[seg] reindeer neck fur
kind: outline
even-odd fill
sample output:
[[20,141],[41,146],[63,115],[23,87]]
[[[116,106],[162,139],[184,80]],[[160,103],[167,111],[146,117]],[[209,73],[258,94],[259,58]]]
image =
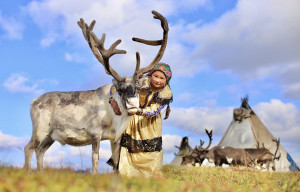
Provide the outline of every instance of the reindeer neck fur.
[[[117,91],[113,94],[113,97],[116,102],[117,102],[121,112],[121,115],[115,115],[112,109],[113,116],[114,114],[113,121],[113,126],[115,130],[115,141],[120,138],[121,134],[125,132],[132,117],[128,115],[128,112],[123,103],[122,99]],[[138,102],[138,97],[137,100]]]
[[[113,126],[115,130],[116,135],[115,140],[119,139],[121,135],[126,129],[132,117],[127,114],[130,113],[136,113],[139,107],[139,91],[138,91],[141,87],[145,86],[147,80],[149,79],[147,77],[143,77],[136,81],[133,77],[129,77],[131,78],[126,78],[124,82],[119,82],[114,79],[112,84],[116,87],[116,91],[112,94],[113,99],[117,102],[121,112],[121,115],[115,115],[113,119]],[[133,93],[129,93],[132,92],[133,90]]]

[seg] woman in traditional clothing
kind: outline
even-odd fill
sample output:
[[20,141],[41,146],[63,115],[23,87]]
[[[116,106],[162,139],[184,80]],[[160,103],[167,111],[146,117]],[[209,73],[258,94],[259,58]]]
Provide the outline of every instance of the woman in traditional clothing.
[[[129,176],[143,176],[148,177],[154,174],[161,174],[161,171],[163,162],[162,139],[162,125],[161,110],[167,106],[165,120],[168,116],[170,111],[169,104],[173,100],[172,92],[169,86],[169,82],[172,76],[172,73],[169,65],[164,63],[159,63],[154,66],[152,71],[148,73],[149,79],[146,85],[140,91],[139,97],[140,107],[135,115],[134,114],[127,128],[120,141],[121,148],[117,151],[119,157],[111,159],[107,163],[111,165],[122,175]],[[116,114],[120,114],[116,101],[111,101],[111,104]]]

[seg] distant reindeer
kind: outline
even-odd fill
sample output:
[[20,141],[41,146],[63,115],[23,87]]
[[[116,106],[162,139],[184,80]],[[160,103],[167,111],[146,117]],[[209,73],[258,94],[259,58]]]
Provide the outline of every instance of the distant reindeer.
[[259,147],[259,143],[257,143],[257,148],[246,148],[245,151],[247,151],[247,152],[255,165],[259,164],[262,167],[263,164],[266,164],[266,167],[268,171],[271,164],[272,166],[272,170],[274,171],[276,170],[275,165],[275,160],[279,160],[281,156],[281,154],[280,154],[277,156],[276,157],[279,147],[280,143],[280,139],[272,139],[272,141],[276,143],[276,149],[274,154],[272,153],[271,152],[269,149],[265,148],[264,144],[262,144],[262,148]]
[[97,38],[93,31],[95,20],[88,26],[82,18],[78,23],[89,46],[100,63],[104,66],[106,73],[113,77],[113,84],[116,88],[116,92],[112,96],[117,103],[123,115],[116,116],[113,110],[109,103],[111,85],[102,86],[95,90],[83,91],[61,92],[49,92],[33,100],[31,104],[31,116],[33,127],[32,137],[24,149],[25,155],[25,163],[24,168],[31,170],[31,160],[33,152],[35,151],[37,160],[37,167],[40,172],[43,168],[43,157],[48,148],[57,140],[62,144],[66,144],[76,146],[92,145],[92,172],[97,174],[97,169],[99,158],[100,140],[110,140],[112,142],[119,138],[126,128],[131,118],[128,113],[135,113],[139,105],[139,91],[147,79],[142,75],[152,70],[155,64],[160,61],[164,53],[167,44],[168,34],[168,21],[159,13],[153,10],[154,18],[160,20],[163,31],[163,40],[151,41],[137,38],[133,38],[134,41],[154,46],[159,45],[161,46],[155,58],[147,67],[140,69],[140,57],[137,51],[136,56],[137,62],[134,74],[131,78],[122,77],[112,68],[109,62],[110,57],[116,54],[125,54],[126,50],[120,50],[116,49],[117,45],[122,41],[118,40],[111,45],[109,49],[104,49],[105,34],[103,34],[101,40]]
[[244,149],[240,149],[229,147],[224,147],[216,146],[210,149],[209,148],[212,142],[212,129],[210,132],[206,129],[206,134],[208,135],[209,139],[209,145],[204,148],[203,149],[204,141],[200,140],[200,145],[199,147],[195,147],[190,155],[183,158],[182,166],[183,165],[196,165],[197,162],[201,165],[205,158],[209,161],[207,162],[213,163],[217,166],[222,166],[223,163],[231,165],[246,165],[246,166],[252,162],[251,159],[247,153]]
[[223,163],[234,166],[239,165],[247,166],[251,164],[252,162],[252,160],[246,150],[240,148],[226,147],[221,147],[217,146],[219,147],[214,148],[213,152],[214,154],[214,162],[216,166],[222,166]]
[[182,165],[190,165],[188,164],[195,166],[197,162],[198,164],[199,162],[200,166],[204,159],[204,155],[202,155],[206,152],[208,152],[208,148],[209,148],[212,142],[212,131],[213,130],[209,131],[206,129],[205,129],[207,136],[208,134],[209,139],[209,143],[205,148],[201,147],[204,145],[204,141],[202,140],[200,140],[200,146],[198,147],[196,146],[188,156],[183,157]]

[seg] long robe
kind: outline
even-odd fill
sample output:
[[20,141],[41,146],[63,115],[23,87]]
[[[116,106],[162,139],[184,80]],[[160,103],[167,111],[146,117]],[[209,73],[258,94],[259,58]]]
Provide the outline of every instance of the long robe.
[[163,163],[162,136],[162,122],[161,111],[172,99],[172,93],[167,84],[163,89],[156,93],[151,91],[150,86],[148,88],[141,90],[140,95],[140,106],[143,110],[142,114],[138,115],[133,115],[132,119],[130,122],[126,131],[123,135],[121,141],[121,146],[119,163],[118,168],[120,174],[127,176],[143,176],[148,177],[157,174],[161,174],[161,171]]

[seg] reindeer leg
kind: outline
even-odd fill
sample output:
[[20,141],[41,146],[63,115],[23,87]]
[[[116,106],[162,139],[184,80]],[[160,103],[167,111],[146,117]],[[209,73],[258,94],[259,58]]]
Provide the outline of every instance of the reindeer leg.
[[266,163],[266,168],[269,172],[270,163],[268,160]]
[[112,154],[111,158],[107,161],[107,165],[108,164],[113,167],[114,172],[117,173],[118,173],[118,167],[120,155],[121,145],[120,147],[121,138],[123,137],[121,137],[113,143],[114,147],[114,150],[112,150]]
[[215,165],[216,166],[221,166],[221,160],[219,158],[215,158],[215,163],[214,161]]
[[31,169],[31,163],[32,155],[34,151],[37,147],[39,145],[39,141],[38,141],[35,139],[31,138],[29,142],[24,148],[25,159],[24,170],[25,168],[28,173]]
[[257,157],[254,162],[256,168],[257,164],[258,165],[257,161],[258,161]]
[[52,136],[47,136],[35,150],[37,161],[37,167],[39,172],[42,172],[43,170],[43,158],[44,154],[48,149],[54,142],[54,140],[50,137]]
[[102,139],[98,138],[94,138],[92,144],[92,174],[97,174],[97,170],[99,161],[99,156],[100,144],[100,140]]
[[110,140],[111,150],[112,151],[116,150],[115,149],[115,147],[114,140]]
[[271,167],[273,171],[276,171],[275,162],[275,160],[274,160],[271,162],[272,166],[273,167]]

